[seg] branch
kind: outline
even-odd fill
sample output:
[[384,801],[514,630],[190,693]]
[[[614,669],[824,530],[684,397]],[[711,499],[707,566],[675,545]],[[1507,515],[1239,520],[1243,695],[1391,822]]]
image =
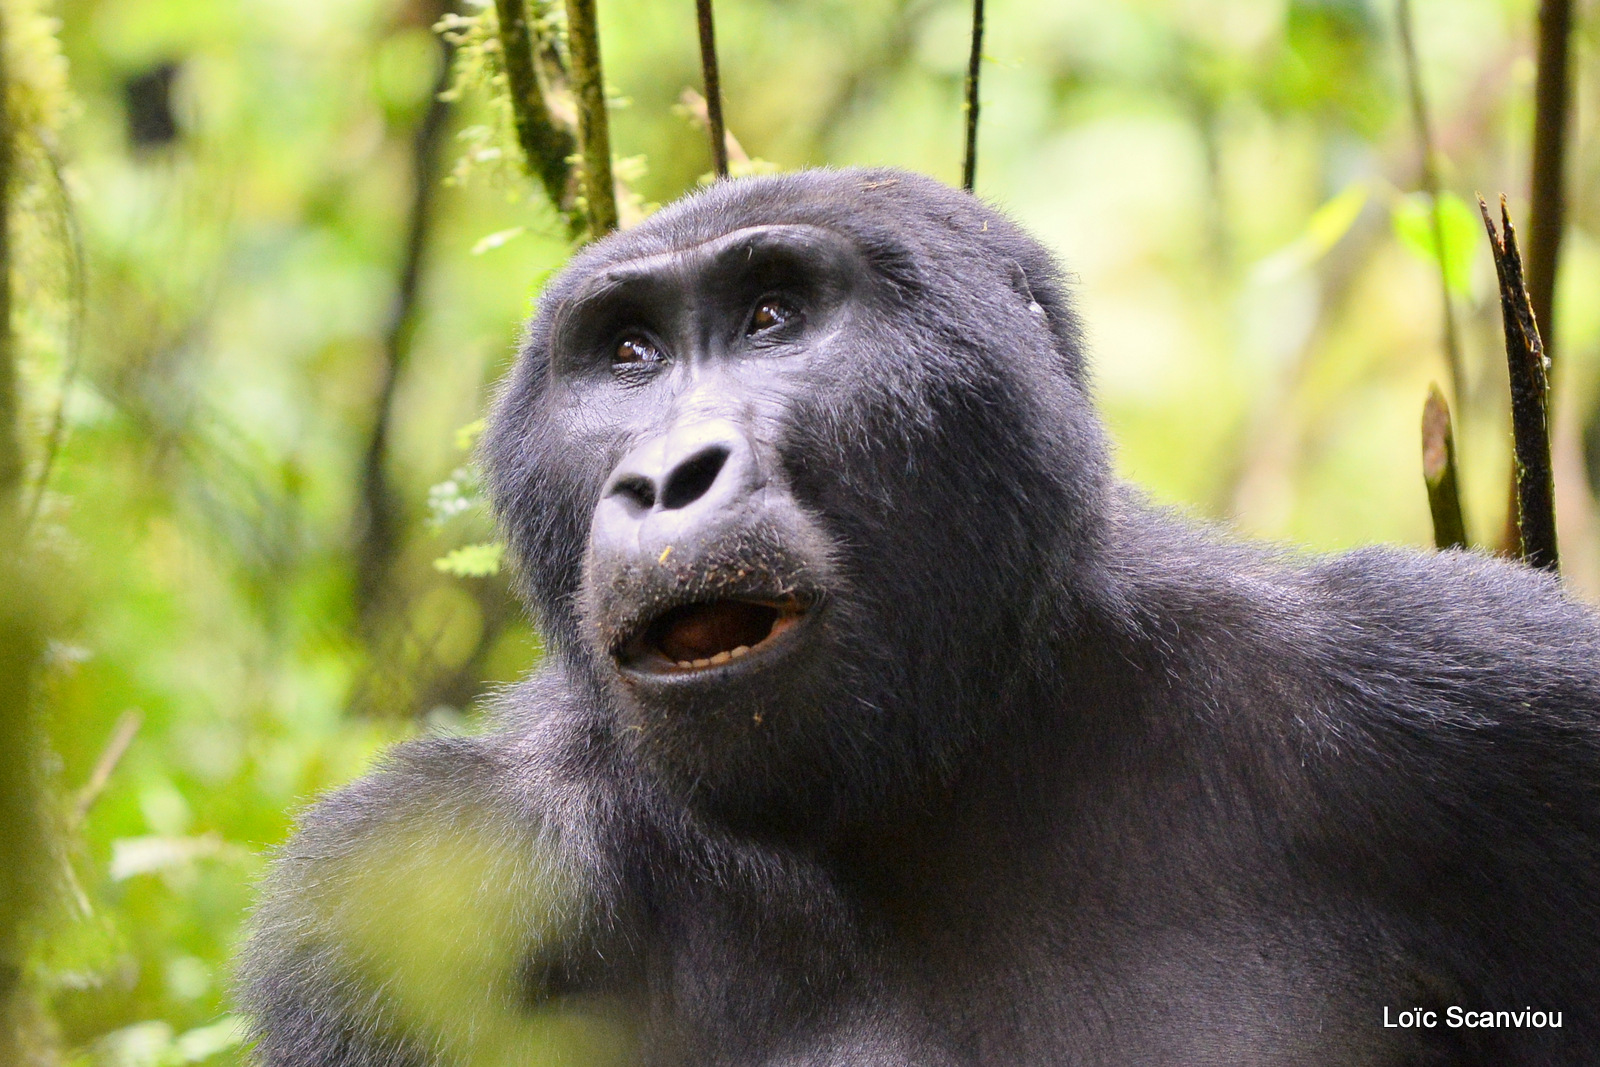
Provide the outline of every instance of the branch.
[[725,128],[722,110],[720,85],[711,0],[696,0],[705,96],[706,121],[711,144],[715,174],[719,179],[729,177],[729,154],[724,132]]
[[984,23],[984,0],[974,0],[970,54],[965,86],[966,135],[962,186],[965,191],[972,192],[975,186],[979,108],[979,81]]
[[1571,0],[1540,0],[1539,31],[1527,262],[1527,292],[1535,322],[1542,324],[1547,357],[1552,354],[1555,339],[1553,296],[1565,215],[1564,178],[1570,87],[1568,70]]
[[78,792],[68,823],[69,828],[75,830],[82,825],[93,806],[104,791],[111,776],[131,745],[142,724],[143,716],[137,709],[129,709],[120,716],[86,783]]
[[1490,241],[1499,281],[1505,344],[1510,380],[1514,449],[1514,475],[1517,494],[1517,519],[1522,559],[1531,565],[1553,571],[1558,569],[1553,483],[1548,417],[1548,369],[1537,324],[1523,277],[1523,265],[1503,194],[1501,198],[1502,233],[1497,233],[1487,205],[1479,196],[1480,208]]
[[529,29],[526,0],[495,0],[503,63],[506,73],[516,135],[528,173],[542,184],[551,203],[559,212],[566,213],[569,202],[568,187],[571,174],[570,158],[576,150],[576,139],[570,130],[557,122],[538,79],[534,38]]
[[595,0],[566,0],[569,50],[579,117],[579,138],[591,239],[597,239],[615,230],[618,224],[618,212],[612,172],[608,125],[595,6]]
[[1468,547],[1458,486],[1458,473],[1449,405],[1437,385],[1432,385],[1424,406],[1422,420],[1423,472],[1433,524],[1435,545],[1439,550]]
[[1412,115],[1420,150],[1422,186],[1430,199],[1432,228],[1438,262],[1443,314],[1443,338],[1452,394],[1459,405],[1464,402],[1463,362],[1449,283],[1446,256],[1440,181],[1418,58],[1414,44],[1410,0],[1399,0],[1397,19]]
[[392,307],[383,338],[383,361],[372,426],[362,465],[355,554],[358,610],[363,620],[370,622],[399,547],[401,514],[388,474],[390,422],[399,377],[409,360],[419,318],[422,263],[431,234],[436,177],[451,106],[440,96],[448,89],[450,74],[450,44],[441,38],[439,47],[445,52],[426,112],[412,136],[412,195],[407,222],[407,232]]
[[[692,88],[685,88],[680,95],[679,102],[693,122],[704,128],[709,126],[708,107],[706,99]],[[723,134],[724,150],[731,165],[749,166],[753,160],[732,131],[725,128]]]

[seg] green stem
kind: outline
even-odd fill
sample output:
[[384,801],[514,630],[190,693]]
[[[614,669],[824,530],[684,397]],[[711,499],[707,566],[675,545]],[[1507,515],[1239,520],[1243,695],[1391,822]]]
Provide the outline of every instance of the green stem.
[[584,166],[584,186],[592,239],[597,239],[615,230],[618,224],[618,211],[616,202],[595,4],[595,0],[566,0],[570,58],[579,118],[579,143]]

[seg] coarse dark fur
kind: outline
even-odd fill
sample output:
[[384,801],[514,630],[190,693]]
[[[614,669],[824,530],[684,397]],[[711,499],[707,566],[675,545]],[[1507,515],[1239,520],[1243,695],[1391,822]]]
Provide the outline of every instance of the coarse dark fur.
[[[550,653],[537,674],[504,698],[491,733],[403,744],[382,769],[314,806],[276,863],[246,956],[243,992],[268,1066],[545,1062],[725,1065],[1332,1064],[1584,1064],[1600,1050],[1600,627],[1550,576],[1474,554],[1381,549],[1310,559],[1234,542],[1150,506],[1113,479],[1086,382],[1078,327],[1049,253],[980,201],[899,171],[822,171],[720,183],[585,251],[546,290],[485,445],[494,497]],[[629,635],[675,604],[787,596],[807,609],[784,650],[717,672],[653,675],[630,669]],[[705,424],[721,434],[723,497],[664,512],[673,441]],[[1448,1026],[1448,1008],[1560,1013],[1560,1028]],[[752,302],[776,292],[789,323],[770,333],[749,325]],[[618,337],[639,337],[661,360],[612,366]],[[1436,1012],[1434,1027],[1386,1027],[1412,1009]]]

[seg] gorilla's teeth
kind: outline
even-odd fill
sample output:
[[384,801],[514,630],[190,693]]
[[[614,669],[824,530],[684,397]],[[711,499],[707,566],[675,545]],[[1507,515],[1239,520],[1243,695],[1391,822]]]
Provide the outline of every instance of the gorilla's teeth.
[[711,656],[709,662],[713,665],[718,665],[729,662],[732,657],[730,651],[723,651]]
[[740,645],[731,650],[728,654],[730,658],[736,658],[747,654],[750,650],[750,646],[744,645]]
[[685,669],[691,669],[694,665],[690,660],[680,660],[676,662],[676,666]]
[[693,660],[691,665],[696,668],[703,668],[711,665],[712,660],[704,658],[698,658]]

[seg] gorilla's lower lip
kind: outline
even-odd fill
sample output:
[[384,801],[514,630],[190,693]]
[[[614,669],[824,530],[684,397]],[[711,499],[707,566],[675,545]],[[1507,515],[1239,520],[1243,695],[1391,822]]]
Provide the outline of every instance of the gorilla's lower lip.
[[681,605],[664,612],[645,624],[633,639],[623,644],[614,655],[622,667],[642,673],[676,675],[699,673],[741,663],[748,656],[766,653],[804,618],[809,606],[795,600],[773,601],[735,599],[723,599]]

